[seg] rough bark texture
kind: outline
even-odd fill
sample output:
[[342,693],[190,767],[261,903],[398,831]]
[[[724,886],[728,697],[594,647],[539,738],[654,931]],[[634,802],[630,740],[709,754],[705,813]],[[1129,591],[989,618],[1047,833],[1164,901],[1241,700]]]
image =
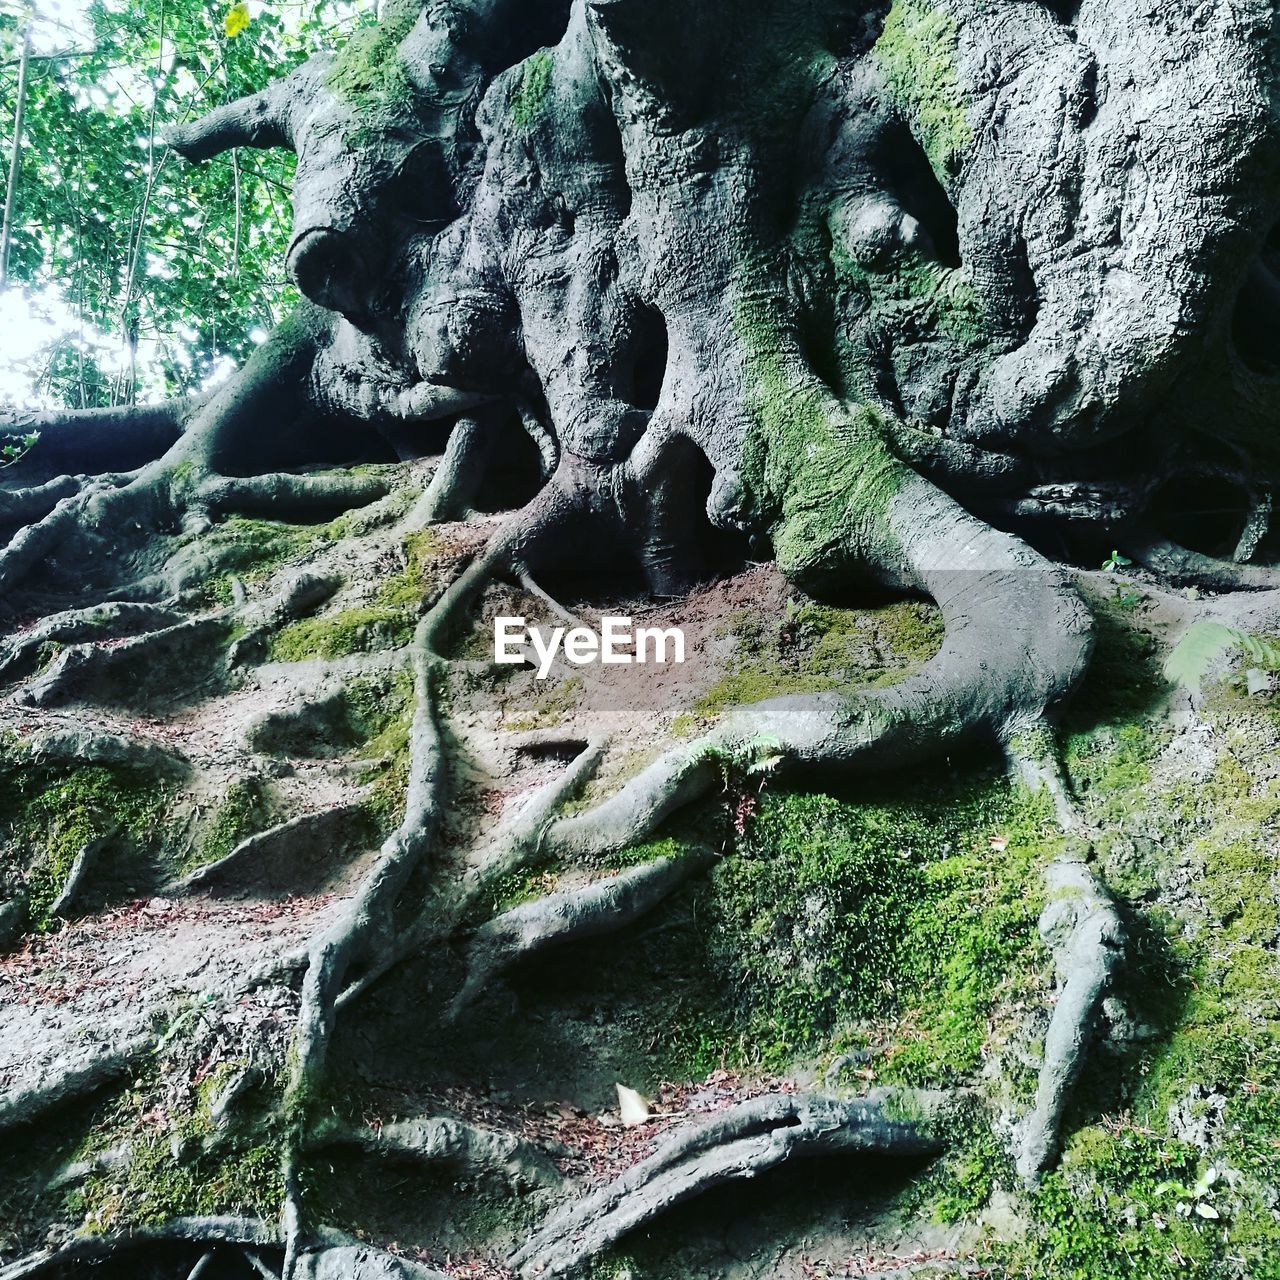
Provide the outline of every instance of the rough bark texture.
[[[467,1249],[433,1233],[434,1192],[365,1223],[335,1191],[331,1148],[494,1195],[515,1216],[474,1226],[486,1274],[622,1274],[615,1247],[684,1200],[803,1155],[927,1158],[963,1128],[898,1117],[887,1094],[840,1099],[784,1090],[714,1108],[605,1181],[589,1159],[431,1078],[365,1103],[361,1083],[377,1078],[371,1020],[432,1010],[429,1037],[478,1037],[521,979],[609,934],[669,928],[686,887],[747,840],[762,791],[1006,752],[1029,788],[1049,786],[1058,822],[1100,836],[1098,810],[1076,818],[1054,728],[1087,669],[1095,637],[1073,565],[1142,563],[1150,589],[1276,587],[1277,248],[1280,195],[1271,6],[1237,4],[798,0],[394,0],[377,27],[167,139],[193,164],[235,147],[290,147],[299,157],[287,270],[306,300],[233,379],[199,400],[155,408],[33,415],[11,425],[41,436],[0,490],[4,766],[17,795],[0,928],[34,994],[1,1013],[0,1126],[17,1132],[0,1277],[71,1275],[91,1259],[121,1275],[431,1276],[457,1273]],[[653,742],[639,768],[613,769],[597,726],[492,733],[503,698],[474,693],[493,672],[464,642],[477,606],[497,588],[564,618],[553,586],[574,571],[651,608],[673,607],[748,561],[772,561],[794,592],[839,601],[869,587],[932,602],[945,632],[939,648],[891,682],[839,676],[719,710],[692,741]],[[1065,854],[1048,859],[1040,964],[1060,985],[1035,1063],[1034,1099],[992,1086],[987,1119],[1031,1187],[1053,1167],[1096,1033],[1123,1020],[1117,1002],[1129,933],[1096,868]],[[111,929],[129,933],[125,1009],[59,988],[62,938],[92,965],[116,964]],[[670,820],[721,808],[736,801],[725,832],[617,864]],[[39,1125],[58,1128],[63,1174],[43,1167]],[[160,1192],[146,1182],[167,1157],[189,1178]],[[417,1262],[388,1251],[401,1231],[420,1242]],[[87,916],[51,943],[21,938]]]

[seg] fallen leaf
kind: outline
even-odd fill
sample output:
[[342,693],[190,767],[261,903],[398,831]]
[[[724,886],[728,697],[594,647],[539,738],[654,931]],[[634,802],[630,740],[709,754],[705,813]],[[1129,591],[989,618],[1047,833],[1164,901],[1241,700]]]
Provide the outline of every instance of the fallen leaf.
[[615,1085],[618,1098],[620,1115],[623,1125],[629,1127],[642,1125],[648,1122],[651,1116],[650,1108],[645,1100],[637,1091],[619,1083]]

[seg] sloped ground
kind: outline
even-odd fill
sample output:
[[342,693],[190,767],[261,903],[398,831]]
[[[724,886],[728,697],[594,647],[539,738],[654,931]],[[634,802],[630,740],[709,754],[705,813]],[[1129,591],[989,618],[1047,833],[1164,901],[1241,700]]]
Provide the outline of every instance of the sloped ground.
[[[1080,575],[1102,637],[1091,674],[1063,729],[1060,747],[1094,841],[1096,871],[1119,897],[1130,938],[1126,986],[1110,998],[1093,1063],[1075,1094],[1062,1167],[1028,1193],[1004,1154],[1030,1102],[1055,992],[1052,959],[1036,933],[1044,868],[1061,843],[1046,801],[1011,786],[1000,762],[975,754],[907,777],[807,793],[726,770],[721,792],[649,843],[600,860],[533,856],[507,875],[491,874],[510,830],[592,741],[609,745],[566,802],[583,808],[646,766],[670,738],[695,735],[727,707],[778,693],[893,681],[925,660],[941,641],[935,613],[919,603],[805,601],[767,566],[751,567],[672,604],[644,604],[598,580],[549,583],[565,607],[593,623],[604,611],[686,631],[683,666],[557,667],[548,679],[488,661],[494,615],[558,624],[547,601],[508,585],[488,588],[441,691],[452,796],[434,852],[405,897],[426,905],[463,880],[483,886],[443,932],[429,930],[386,971],[358,980],[339,1010],[330,1091],[317,1105],[329,1126],[302,1178],[307,1211],[353,1236],[456,1276],[506,1276],[508,1255],[560,1203],[599,1188],[745,1100],[819,1092],[849,1099],[879,1088],[951,1091],[943,1156],[828,1155],[700,1196],[622,1237],[593,1276],[747,1278],[927,1274],[1268,1276],[1280,1231],[1276,973],[1280,707],[1273,678],[1237,647],[1210,656],[1195,694],[1161,677],[1162,656],[1194,622],[1212,619],[1257,635],[1276,630],[1280,606],[1265,593],[1221,603],[1106,574]],[[275,627],[239,665],[192,655],[187,681],[62,684],[46,706],[29,703],[60,659],[54,644],[11,686],[4,706],[9,953],[0,962],[0,1116],[10,1134],[3,1171],[0,1260],[193,1214],[274,1220],[283,1197],[277,1158],[288,1053],[306,947],[351,900],[402,805],[407,766],[409,641],[415,620],[485,537],[487,516],[406,536],[399,523],[414,494],[401,486],[373,510],[319,527],[231,521],[205,537],[245,543],[235,574],[211,573],[194,616],[212,615],[227,598],[268,599],[301,570],[337,584],[304,616]],[[618,930],[549,947],[496,968],[467,1007],[454,1004],[485,920],[548,894],[572,894],[663,857],[691,856],[704,868]],[[625,1128],[616,1115],[618,1082],[651,1099],[651,1121]],[[79,733],[80,763],[58,753]],[[75,893],[58,904],[88,847]]]

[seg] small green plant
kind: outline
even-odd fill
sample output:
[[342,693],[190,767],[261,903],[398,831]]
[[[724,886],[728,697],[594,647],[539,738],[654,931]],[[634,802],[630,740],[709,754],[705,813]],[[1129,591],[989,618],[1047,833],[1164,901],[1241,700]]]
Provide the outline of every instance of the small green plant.
[[12,466],[26,456],[39,440],[41,436],[37,431],[16,437],[6,437],[0,444],[0,468]]
[[1131,566],[1133,562],[1130,558],[1122,555],[1120,551],[1113,549],[1101,567],[1102,572],[1113,573],[1118,569]]

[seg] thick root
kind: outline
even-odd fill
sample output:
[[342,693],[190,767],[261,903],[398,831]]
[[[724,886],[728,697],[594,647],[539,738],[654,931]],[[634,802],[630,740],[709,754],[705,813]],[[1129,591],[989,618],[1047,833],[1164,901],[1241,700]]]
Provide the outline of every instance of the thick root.
[[1222,560],[1193,551],[1155,535],[1132,536],[1123,542],[1124,549],[1135,561],[1154,572],[1177,583],[1192,585],[1218,591],[1267,590],[1280,588],[1280,569]]
[[642,840],[671,812],[706,793],[719,777],[718,763],[727,757],[745,765],[766,758],[782,769],[834,768],[877,772],[918,762],[965,740],[1006,741],[1039,722],[1044,712],[1065,698],[1084,671],[1093,644],[1088,616],[1072,589],[1068,575],[1012,537],[989,528],[967,514],[927,482],[916,479],[899,490],[890,519],[917,586],[937,602],[946,627],[942,650],[916,675],[888,688],[853,693],[831,692],[774,698],[738,709],[702,741],[667,753],[595,810],[556,822],[548,835],[548,846],[561,854],[596,855]]
[[96,1045],[71,1058],[52,1063],[25,1087],[7,1090],[0,1100],[0,1131],[31,1123],[50,1111],[70,1101],[87,1095],[127,1075],[153,1046],[157,1037],[151,1032],[141,1032],[106,1046]]
[[[351,1239],[349,1243],[325,1244],[304,1251],[297,1255],[291,1274],[298,1280],[452,1280],[448,1274]],[[336,1237],[339,1233],[325,1232]]]
[[355,803],[301,815],[245,839],[225,856],[195,870],[171,886],[174,892],[205,890],[217,893],[244,892],[250,887],[257,894],[303,892],[313,882],[331,877],[336,869],[334,864],[350,843],[363,815],[363,805]]
[[446,449],[428,487],[411,512],[407,522],[410,529],[420,529],[434,523],[465,519],[471,512],[472,504],[481,483],[492,445],[492,433],[480,418],[468,416],[460,419],[450,434]]
[[1034,1185],[1056,1155],[1062,1118],[1100,1019],[1104,1003],[1123,958],[1126,934],[1114,903],[1093,874],[1080,853],[1056,859],[1045,872],[1049,899],[1039,920],[1040,937],[1052,951],[1060,988],[1045,1041],[1044,1060],[1039,1075],[1034,1108],[1021,1125],[1016,1154],[1017,1173],[1030,1185]]
[[[203,653],[210,658],[230,633],[231,623],[225,615],[219,614],[184,622],[109,645],[94,643],[72,645],[61,651],[46,672],[26,686],[19,697],[28,705],[45,707],[66,700],[91,700],[95,702],[135,701],[137,679],[144,671],[153,678],[158,671],[182,672],[184,676],[175,687],[188,690],[215,677],[211,667],[200,664],[195,656]],[[165,695],[174,693],[175,685],[166,687]]]
[[656,907],[687,880],[706,869],[714,859],[710,852],[685,856],[664,858],[571,890],[553,893],[506,911],[479,928],[473,940],[467,976],[449,1011],[455,1019],[472,1003],[490,981],[516,962],[550,948],[620,930]]
[[[554,1214],[510,1260],[510,1265],[527,1278],[571,1274],[616,1241],[671,1208],[715,1186],[738,1179],[753,1178],[795,1157],[849,1153],[927,1157],[943,1148],[928,1119],[910,1121],[894,1118],[896,1097],[882,1092],[849,1102],[814,1094],[771,1094],[753,1098],[679,1133],[653,1154],[598,1191]],[[926,1117],[940,1108],[940,1097],[912,1098],[913,1110]]]
[[111,1257],[155,1244],[189,1243],[240,1246],[278,1247],[280,1242],[276,1228],[257,1219],[213,1216],[176,1218],[158,1226],[140,1227],[123,1234],[109,1233],[79,1237],[56,1249],[43,1250],[0,1269],[0,1280],[30,1280],[72,1267],[89,1266]]
[[75,643],[93,639],[118,638],[171,627],[183,621],[183,616],[174,609],[150,604],[109,603],[91,608],[56,614],[21,632],[0,642],[0,676],[11,678],[24,675],[37,665],[46,645]]
[[358,980],[343,991],[336,1004],[339,1009],[356,1000],[398,964],[451,933],[473,904],[482,899],[496,882],[513,873],[534,865],[542,858],[542,839],[560,805],[575,793],[597,767],[603,753],[603,743],[587,744],[562,775],[534,791],[511,822],[494,837],[493,847],[477,869],[468,875],[459,892],[450,899],[437,901],[430,916],[420,916],[413,928],[388,949],[379,962],[366,969]]
[[189,771],[188,762],[180,756],[152,741],[77,725],[71,728],[38,732],[26,741],[31,761],[36,764],[101,765],[128,769],[168,777],[180,777]]
[[436,1116],[385,1124],[376,1130],[367,1127],[351,1128],[334,1123],[319,1125],[309,1138],[308,1147],[315,1150],[338,1146],[354,1147],[379,1156],[393,1156],[429,1163],[444,1163],[473,1175],[496,1174],[512,1188],[521,1191],[539,1187],[558,1187],[564,1180],[548,1155],[542,1150],[510,1133],[475,1126],[460,1120]]

